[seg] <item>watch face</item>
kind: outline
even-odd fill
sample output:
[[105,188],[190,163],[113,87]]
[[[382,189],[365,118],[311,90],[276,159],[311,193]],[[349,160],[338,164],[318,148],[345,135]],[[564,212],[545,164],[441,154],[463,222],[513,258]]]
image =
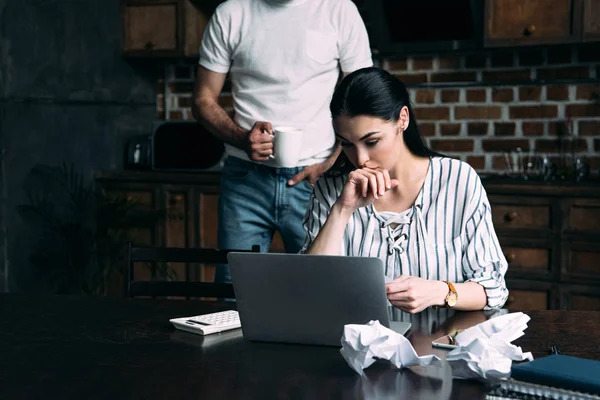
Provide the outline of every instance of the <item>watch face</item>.
[[447,302],[448,307],[453,307],[456,305],[457,301],[457,297],[458,297],[455,293],[451,293],[446,300]]

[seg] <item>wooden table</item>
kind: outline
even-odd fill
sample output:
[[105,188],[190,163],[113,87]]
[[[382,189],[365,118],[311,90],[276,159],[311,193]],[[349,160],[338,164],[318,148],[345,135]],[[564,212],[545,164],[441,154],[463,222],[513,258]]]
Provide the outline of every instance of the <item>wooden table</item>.
[[[0,298],[0,398],[15,399],[59,398],[64,399],[161,399],[170,398],[217,399],[392,398],[430,399],[484,399],[486,386],[474,381],[453,380],[448,365],[433,372],[428,369],[398,369],[381,360],[368,368],[362,378],[347,365],[337,348],[243,341],[240,330],[204,337],[174,330],[168,318],[196,315],[235,307],[235,303],[215,303],[192,301],[53,296],[34,296],[2,294]],[[524,337],[514,343],[538,357],[545,356],[552,345],[557,346],[563,354],[600,359],[600,312],[568,311],[530,311],[531,321]],[[431,348],[431,340],[458,328],[471,326],[491,316],[482,312],[455,312],[436,309],[413,316],[413,330],[408,336],[419,355],[434,353],[444,358],[446,351]]]

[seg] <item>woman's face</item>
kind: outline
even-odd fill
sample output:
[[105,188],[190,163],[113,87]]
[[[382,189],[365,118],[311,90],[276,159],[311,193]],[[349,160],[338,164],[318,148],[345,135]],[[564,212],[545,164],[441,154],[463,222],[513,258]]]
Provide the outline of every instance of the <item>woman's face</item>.
[[401,111],[401,117],[399,121],[387,121],[373,116],[357,116],[353,117],[341,116],[335,118],[334,125],[336,136],[340,139],[343,151],[355,167],[359,168],[366,167],[374,169],[384,169],[389,170],[393,168],[405,147],[402,133],[407,123],[408,111],[404,119],[402,115],[406,108]]

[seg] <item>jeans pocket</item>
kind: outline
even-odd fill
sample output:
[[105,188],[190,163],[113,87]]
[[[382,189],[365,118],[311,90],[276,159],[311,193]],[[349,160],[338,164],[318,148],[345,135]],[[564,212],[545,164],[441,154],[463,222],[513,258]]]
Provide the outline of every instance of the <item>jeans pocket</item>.
[[252,163],[241,160],[236,160],[229,156],[225,161],[221,174],[222,178],[228,180],[239,181],[245,181],[255,167]]

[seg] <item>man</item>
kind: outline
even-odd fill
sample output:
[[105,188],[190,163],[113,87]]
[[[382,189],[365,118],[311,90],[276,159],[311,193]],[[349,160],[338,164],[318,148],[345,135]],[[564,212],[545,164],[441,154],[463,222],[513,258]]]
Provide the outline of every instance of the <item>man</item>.
[[[314,182],[332,165],[340,151],[334,136],[328,105],[341,70],[343,75],[372,64],[368,38],[364,24],[354,4],[349,0],[229,0],[219,6],[209,21],[202,40],[193,105],[194,116],[214,135],[225,142],[228,154],[222,174],[220,189],[218,241],[219,248],[249,249],[257,243],[263,251],[268,251],[275,230],[281,234],[287,252],[299,252],[305,239],[302,223]],[[299,163],[294,168],[279,168],[276,159],[271,159],[273,126],[292,126],[303,130],[303,143]],[[234,115],[233,121],[217,102],[228,72],[231,78]],[[230,278],[228,266],[218,266],[215,282],[229,282]]]

